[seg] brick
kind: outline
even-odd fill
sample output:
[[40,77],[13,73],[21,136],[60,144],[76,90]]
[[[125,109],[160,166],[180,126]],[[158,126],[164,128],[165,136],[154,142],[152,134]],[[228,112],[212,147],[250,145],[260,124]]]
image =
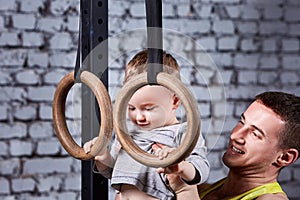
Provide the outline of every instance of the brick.
[[51,71],[47,71],[45,75],[44,76],[44,82],[50,84],[58,84],[63,77],[69,73],[69,71],[57,69]]
[[234,58],[233,62],[234,66],[238,67],[239,68],[243,68],[256,69],[258,66],[258,59],[259,59],[258,55],[250,55],[242,54],[238,54],[234,56]]
[[0,177],[0,186],[1,184],[0,190],[0,194],[9,194],[10,192],[10,185],[9,181],[5,178]]
[[63,200],[70,199],[70,200],[73,199],[77,199],[75,198],[79,195],[73,192],[60,192],[62,193],[57,193],[57,194],[53,196],[56,197],[51,199]]
[[283,84],[297,84],[299,81],[299,75],[298,77],[297,73],[293,72],[282,72],[280,75],[280,79]]
[[[201,114],[201,117],[209,117],[210,115],[210,105],[207,103],[199,103],[199,110]],[[201,102],[201,99],[200,100]]]
[[14,114],[13,114],[16,119],[23,120],[32,120],[36,119],[37,115],[37,107],[33,105],[23,105],[25,106],[21,105],[23,106],[17,106],[13,109],[15,110]]
[[24,50],[0,50],[0,65],[3,66],[13,66],[11,67],[19,66],[23,66],[23,65],[25,61],[26,55],[26,51]]
[[278,181],[291,181],[292,174],[291,173],[291,169],[289,168],[283,168],[280,173],[278,177]]
[[31,85],[38,84],[40,80],[39,77],[39,75],[34,72],[36,71],[31,70],[27,70],[25,71],[21,71],[16,74],[16,82],[22,84],[27,85]]
[[224,169],[217,168],[219,169],[212,169],[210,173],[209,177],[207,181],[209,183],[215,183],[217,179],[218,180],[221,179],[223,177],[227,176],[227,172],[228,173],[225,167],[225,169],[223,168]]
[[29,134],[31,138],[48,138],[53,136],[53,132],[52,125],[50,122],[35,122],[30,125],[29,126]]
[[226,5],[225,8],[230,18],[237,18],[241,16],[241,7],[237,5]]
[[220,74],[220,76],[216,76],[217,78],[217,82],[223,86],[229,85],[231,83],[232,75],[233,77],[233,72],[231,71],[221,71]]
[[24,173],[27,174],[34,174],[38,173],[43,174],[62,173],[69,173],[71,172],[72,162],[73,158],[35,158],[37,159],[26,160],[24,163]]
[[196,33],[200,34],[209,33],[211,29],[211,25],[209,20],[191,20],[183,19],[181,23],[179,24],[178,25],[178,20],[175,20],[177,24],[173,24],[180,27],[180,31],[184,31],[187,34],[192,34]]
[[238,37],[221,37],[220,39],[219,37],[218,44],[218,48],[220,51],[229,50],[236,50],[238,46]]
[[60,52],[58,53],[54,53],[49,56],[49,62],[52,67],[63,67],[74,68],[76,57],[76,52],[74,51],[75,52],[65,53]]
[[76,32],[77,33],[79,29],[79,17],[77,16],[68,16],[67,21],[66,23],[65,21],[65,25],[68,31],[72,32]]
[[15,158],[11,158],[8,160],[1,160],[0,165],[0,174],[3,175],[7,175],[14,176],[19,174],[21,169],[20,163],[19,159]]
[[123,1],[115,1],[113,4],[109,3],[108,6],[109,6],[109,10],[110,16],[118,16],[119,19],[121,15],[122,16],[125,15],[127,10],[129,10],[129,9],[131,2]]
[[77,8],[79,5],[79,1],[62,0],[53,0],[52,2],[51,0],[50,11],[51,13],[57,16],[61,16],[66,12],[69,10],[75,10],[75,12],[77,12]]
[[[222,164],[221,165],[220,153],[218,152],[211,152],[211,150],[207,156],[208,159],[211,167],[213,169],[220,168]],[[210,140],[209,136],[207,139],[208,140]],[[213,139],[214,141],[216,140],[214,139]]]
[[273,52],[277,50],[277,40],[275,39],[264,39],[263,41],[262,48],[264,52]]
[[[211,151],[211,150],[215,151],[218,150],[222,150],[226,147],[227,141],[226,137],[224,135],[216,134],[210,134],[205,137],[205,139],[207,148]],[[214,167],[219,167],[220,165],[220,161],[214,161],[214,164],[218,163],[217,166],[215,165]]]
[[49,32],[56,32],[61,30],[63,25],[63,23],[62,18],[57,17],[49,17],[45,18],[39,18],[37,24],[37,30],[39,30]]
[[214,117],[218,118],[218,119],[226,116],[226,106],[225,95],[223,94],[224,95],[222,100],[220,100],[212,101],[212,111],[213,109],[212,113]]
[[22,138],[26,136],[26,124],[22,123],[15,122],[15,123],[11,125],[4,123],[0,123],[0,128],[1,132],[0,133],[0,137],[1,139],[18,138]]
[[258,9],[251,5],[246,6],[242,7],[241,14],[242,19],[251,20],[259,20],[261,15],[260,14]]
[[[228,86],[226,95],[228,99],[251,100],[259,93],[265,91],[265,88],[258,86],[248,85],[250,86]],[[240,92],[235,92],[238,91]]]
[[[191,15],[190,10],[190,5],[188,4],[180,4],[176,6],[177,10],[178,16],[185,17],[189,15]],[[169,6],[169,15],[163,15],[166,16],[170,16],[168,17],[174,16],[173,10],[173,6],[169,5],[168,8]]]
[[288,34],[292,36],[300,36],[300,24],[292,24],[288,25],[288,32],[289,30]]
[[277,22],[263,22],[259,23],[259,33],[263,35],[279,35],[286,34],[287,30],[287,24],[284,24],[286,23],[275,21]]
[[256,84],[257,82],[257,75],[256,71],[241,71],[239,72],[238,73],[238,82],[243,85],[244,84]]
[[5,30],[5,22],[3,16],[0,16],[0,30]]
[[231,53],[221,52],[223,53],[211,54],[209,55],[212,57],[214,64],[215,62],[216,67],[232,67],[233,65],[233,60],[232,55]]
[[220,34],[234,34],[235,27],[234,26],[233,22],[229,20],[217,20],[213,22],[213,26],[212,28],[215,33]]
[[10,152],[12,156],[28,156],[32,154],[33,148],[33,144],[29,141],[12,140],[10,140]]
[[260,68],[263,69],[277,69],[279,66],[279,62],[278,57],[271,55],[265,55],[267,56],[262,56],[260,60]]
[[39,102],[40,101],[53,101],[54,94],[55,88],[56,87],[50,86],[43,86],[39,87],[29,87],[28,90],[28,99],[30,100]]
[[276,5],[272,6],[271,5],[266,7],[265,7],[263,11],[263,17],[266,19],[273,20],[277,20],[281,18],[283,14],[283,9]]
[[15,192],[21,192],[30,191],[32,192],[34,190],[35,186],[35,181],[31,178],[22,178],[18,179],[13,179],[12,182],[12,191]]
[[282,65],[284,69],[299,69],[300,61],[300,57],[297,55],[287,55],[283,57],[282,60]]
[[200,86],[193,86],[189,89],[193,92],[192,93],[201,95],[201,96],[200,100],[203,101],[210,101],[211,97],[208,90],[206,90],[208,89]]
[[250,35],[250,34],[252,35],[257,33],[258,31],[258,26],[256,22],[240,21],[238,23],[237,21],[237,26],[236,26],[239,33],[243,34],[241,35],[247,34],[245,35]]
[[37,13],[40,9],[44,9],[45,5],[45,1],[47,0],[23,0],[21,1],[20,2],[20,11],[24,12],[28,12]]
[[49,42],[50,44],[50,49],[68,50],[69,50],[72,45],[72,41],[69,33],[57,33],[55,34],[54,34],[52,38],[51,38]]
[[258,51],[259,47],[259,43],[255,41],[252,39],[244,39],[242,40],[241,41],[241,47],[240,47],[242,51],[247,51],[245,52],[254,51]]
[[283,39],[282,42],[282,50],[285,52],[298,52],[299,50],[300,45],[299,44],[299,40],[297,39]]
[[198,45],[200,45],[204,50],[211,51],[215,51],[216,49],[216,39],[213,37],[201,37],[201,38],[197,40]]
[[144,13],[146,13],[145,4],[144,2],[138,3],[140,2],[135,2],[137,3],[134,3],[130,6],[129,11],[130,9],[130,14],[134,17],[145,17],[146,14]]
[[300,19],[299,7],[286,7],[285,10],[287,12],[284,12],[284,17],[285,21],[290,22],[298,22]]
[[261,84],[265,85],[269,85],[273,84],[277,81],[278,75],[277,73],[272,71],[273,72],[264,71],[259,73],[258,74],[258,83]]
[[38,142],[37,149],[37,154],[40,155],[54,155],[59,153],[60,148],[60,144],[57,140],[53,141],[55,140],[50,141],[52,140],[48,141],[42,141]]
[[59,190],[62,184],[62,177],[60,177],[57,175],[54,175],[46,177],[41,176],[37,178],[38,180],[36,184],[38,191],[41,192],[55,191]]
[[166,4],[162,4],[162,15],[163,19],[165,17],[171,17],[175,15],[175,10],[173,5],[172,4],[168,4],[164,3]]
[[18,34],[19,33],[9,32],[2,32],[0,35],[0,46],[17,46],[21,44]]
[[36,19],[34,15],[35,14],[15,14],[12,16],[12,20],[13,26],[14,28],[30,30],[33,30],[35,28],[36,24]]
[[64,182],[65,183],[64,185],[64,189],[68,191],[70,190],[73,191],[77,191],[81,190],[81,177],[76,174],[69,174],[71,175],[67,176]]
[[39,47],[44,45],[45,44],[43,36],[43,34],[34,32],[23,32],[22,35],[22,45],[26,47]]
[[16,0],[7,1],[5,0],[0,0],[0,6],[1,4],[0,9],[0,11],[15,11],[17,9],[17,5]]
[[3,156],[7,156],[8,154],[8,146],[6,142],[0,142],[0,155]]
[[8,116],[8,107],[5,105],[0,105],[0,120],[6,120]]
[[39,118],[43,120],[52,120],[52,105],[42,104],[39,107]]
[[28,66],[33,67],[37,66],[40,67],[47,67],[49,63],[49,58],[47,53],[37,52],[32,52],[32,51],[28,53],[28,62],[27,60]]
[[300,197],[299,186],[300,182],[298,181],[289,181],[289,182],[282,184],[281,183],[282,188],[287,194],[289,198],[289,199],[294,200],[300,199],[298,198]]

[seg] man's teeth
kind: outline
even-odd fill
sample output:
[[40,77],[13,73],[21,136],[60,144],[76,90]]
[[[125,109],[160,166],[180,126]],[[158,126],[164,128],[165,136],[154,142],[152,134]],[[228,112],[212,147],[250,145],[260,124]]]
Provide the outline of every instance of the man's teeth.
[[233,146],[232,149],[234,151],[238,153],[243,154],[243,151],[240,150]]

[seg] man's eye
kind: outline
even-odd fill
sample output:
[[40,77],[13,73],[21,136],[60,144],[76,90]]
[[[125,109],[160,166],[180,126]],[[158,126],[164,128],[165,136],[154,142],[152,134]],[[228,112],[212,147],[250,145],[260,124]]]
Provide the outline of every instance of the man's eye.
[[239,120],[239,124],[240,122],[243,126],[244,125],[244,121],[243,120]]

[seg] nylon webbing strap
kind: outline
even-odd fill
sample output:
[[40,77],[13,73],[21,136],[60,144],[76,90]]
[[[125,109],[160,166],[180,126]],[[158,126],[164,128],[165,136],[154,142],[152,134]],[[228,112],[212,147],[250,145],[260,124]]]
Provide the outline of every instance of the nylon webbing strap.
[[162,71],[163,71],[163,67],[162,65],[163,61],[163,57],[162,26],[162,4],[161,0],[146,0],[146,8],[147,30],[147,36],[148,54],[147,77],[148,83],[151,84],[157,84],[157,74]]

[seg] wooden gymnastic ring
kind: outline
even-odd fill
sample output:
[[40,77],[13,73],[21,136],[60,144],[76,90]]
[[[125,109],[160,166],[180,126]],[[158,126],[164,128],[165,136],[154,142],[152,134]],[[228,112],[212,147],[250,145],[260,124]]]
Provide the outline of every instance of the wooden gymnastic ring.
[[147,166],[154,167],[164,167],[172,165],[179,162],[183,160],[188,156],[194,148],[197,142],[200,132],[200,113],[198,109],[198,105],[196,100],[192,94],[184,85],[179,79],[169,74],[161,72],[157,76],[157,80],[158,84],[170,89],[176,94],[181,101],[185,109],[188,124],[187,131],[180,145],[166,158],[162,160],[158,159],[158,157],[143,150],[134,142],[132,138],[128,133],[126,121],[126,116],[127,106],[130,99],[136,90],[148,84],[147,79],[147,72],[136,76],[125,84],[117,95],[113,110],[114,110],[113,116],[114,118],[114,128],[117,134],[118,139],[120,143],[126,152],[133,158],[139,162]]
[[98,103],[100,108],[101,124],[98,138],[95,143],[90,152],[86,154],[83,149],[74,141],[69,132],[67,127],[65,115],[65,108],[66,98],[70,89],[74,84],[74,73],[72,72],[66,75],[59,83],[55,92],[54,97],[52,108],[53,119],[55,131],[58,138],[60,142],[64,148],[69,154],[78,159],[83,160],[88,160],[92,159],[99,153],[105,149],[108,145],[111,139],[113,127],[112,107],[110,97],[105,87],[99,78],[92,73],[87,71],[82,71],[80,75],[80,79],[82,83],[86,84],[92,91],[96,97]]

